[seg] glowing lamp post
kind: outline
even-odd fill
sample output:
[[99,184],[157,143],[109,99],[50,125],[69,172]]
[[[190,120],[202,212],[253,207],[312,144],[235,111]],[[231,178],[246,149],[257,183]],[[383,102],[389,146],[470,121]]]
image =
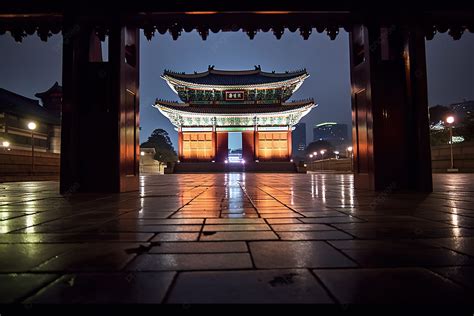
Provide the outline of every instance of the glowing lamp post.
[[450,153],[451,165],[449,169],[446,171],[451,172],[456,172],[459,170],[455,168],[454,167],[453,146],[453,135],[452,130],[453,124],[455,120],[453,116],[448,116],[446,119],[446,123],[449,124],[449,134],[450,142],[449,140],[450,146]]
[[350,156],[351,162],[351,171],[353,171],[353,148],[354,147],[350,146],[346,149],[348,153],[347,157],[348,156]]
[[37,127],[37,124],[34,122],[29,122],[27,126],[30,131],[31,129],[31,137],[32,149],[32,153],[31,166],[32,174],[34,174],[34,131]]
[[339,151],[334,151],[334,153],[336,157],[336,159],[339,159]]

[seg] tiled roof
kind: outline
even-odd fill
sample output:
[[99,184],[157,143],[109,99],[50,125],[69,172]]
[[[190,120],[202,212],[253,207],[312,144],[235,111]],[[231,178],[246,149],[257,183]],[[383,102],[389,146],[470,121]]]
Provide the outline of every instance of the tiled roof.
[[262,72],[259,67],[254,70],[237,71],[215,70],[212,68],[205,72],[190,74],[180,73],[169,71],[164,71],[164,77],[167,76],[188,83],[206,85],[227,85],[231,86],[264,84],[280,82],[299,77],[307,74],[306,70],[304,69],[292,72],[279,73],[271,72]]
[[303,100],[303,101],[283,103],[284,104],[260,104],[254,105],[244,104],[222,105],[191,105],[186,103],[182,103],[159,100],[156,101],[156,106],[160,106],[164,108],[192,113],[213,114],[211,113],[220,114],[233,114],[256,113],[270,113],[287,111],[302,108],[315,103],[313,99]]
[[2,88],[0,88],[0,112],[4,112],[12,114],[21,117],[34,119],[49,124],[60,125],[60,118],[47,110],[40,105],[38,100],[34,100],[15,93]]
[[42,97],[50,95],[52,93],[61,93],[62,95],[62,88],[57,81],[55,84],[47,90],[43,92],[37,93],[36,92],[35,96],[41,99]]

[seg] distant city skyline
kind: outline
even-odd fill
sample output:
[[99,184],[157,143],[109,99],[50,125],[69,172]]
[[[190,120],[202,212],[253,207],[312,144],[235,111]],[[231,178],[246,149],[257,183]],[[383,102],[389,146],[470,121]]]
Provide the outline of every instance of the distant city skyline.
[[[333,42],[324,34],[314,34],[305,42],[299,34],[286,31],[281,40],[276,40],[273,34],[260,32],[252,42],[244,32],[210,34],[208,41],[203,41],[196,32],[184,33],[177,41],[173,41],[169,34],[158,35],[151,41],[147,41],[142,34],[140,49],[140,123],[141,127],[140,142],[144,142],[155,128],[163,128],[169,133],[175,148],[177,147],[177,134],[167,119],[156,109],[152,107],[156,98],[179,100],[175,94],[160,77],[165,68],[181,72],[205,71],[208,65],[215,65],[216,69],[253,69],[254,65],[261,65],[263,71],[282,71],[306,68],[310,76],[292,99],[313,97],[319,105],[300,121],[306,123],[306,139],[312,139],[312,127],[321,122],[332,121],[351,126],[351,109],[348,36],[343,30]],[[0,62],[0,87],[34,99],[34,94],[48,89],[57,81],[61,83],[62,36],[52,36],[46,43],[40,41],[37,36],[28,36],[21,45],[14,42],[13,38],[7,34],[0,37],[0,47],[2,51],[2,58]],[[458,42],[446,34],[437,34],[433,40],[426,42],[427,52],[428,83],[429,101],[430,106],[438,104],[446,105],[464,100],[474,100],[474,61],[472,57],[474,50],[474,34],[466,33]]]

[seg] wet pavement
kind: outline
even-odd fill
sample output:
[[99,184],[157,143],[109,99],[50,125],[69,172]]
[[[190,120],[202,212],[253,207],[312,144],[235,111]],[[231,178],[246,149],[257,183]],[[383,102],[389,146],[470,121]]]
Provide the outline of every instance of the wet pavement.
[[352,174],[249,174],[186,174],[142,177],[140,191],[115,195],[74,194],[74,188],[64,196],[58,194],[58,183],[52,182],[0,183],[0,302],[45,303],[399,303],[470,303],[474,294],[474,174],[434,174],[434,192],[430,194],[395,193],[389,189],[377,193],[354,189]]

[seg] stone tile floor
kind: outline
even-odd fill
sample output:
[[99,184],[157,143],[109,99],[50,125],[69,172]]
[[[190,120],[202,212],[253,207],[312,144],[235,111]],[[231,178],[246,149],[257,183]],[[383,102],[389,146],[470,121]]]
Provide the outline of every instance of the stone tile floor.
[[433,175],[435,188],[432,194],[395,193],[388,190],[378,193],[354,189],[352,174],[190,174],[142,177],[140,192],[108,195],[67,193],[64,197],[58,194],[58,183],[52,182],[0,183],[0,302],[45,303],[396,303],[470,303],[474,295],[474,174]]

